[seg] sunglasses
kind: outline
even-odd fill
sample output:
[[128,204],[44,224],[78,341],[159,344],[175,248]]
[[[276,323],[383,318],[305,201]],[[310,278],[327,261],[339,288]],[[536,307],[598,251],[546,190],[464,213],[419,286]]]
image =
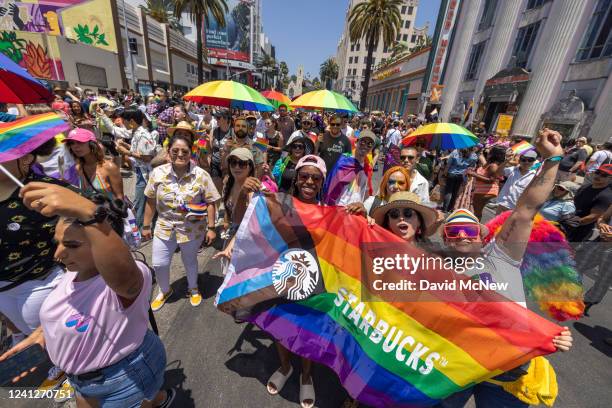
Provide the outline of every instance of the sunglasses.
[[305,149],[305,145],[303,144],[298,144],[294,143],[293,145],[292,143],[292,149],[300,150],[304,150]]
[[370,140],[361,139],[360,141],[359,139],[359,144],[369,147],[373,147],[374,146],[374,142]]
[[[463,238],[476,238],[480,236],[480,226],[477,224],[448,224],[444,226],[444,232],[446,237],[450,239]],[[460,235],[463,233],[463,236]]]
[[301,122],[303,123],[301,124],[306,125],[312,125],[313,122],[309,120],[305,120]]
[[184,149],[173,148],[175,149],[171,149],[170,152],[173,156],[188,156],[192,153],[188,150]]
[[400,157],[401,161],[409,160],[410,161],[414,160],[417,157],[413,155],[401,155]]
[[400,218],[400,216],[404,218],[404,219],[408,219],[412,217],[415,212],[412,208],[406,208],[402,209],[394,208],[395,209],[391,209],[388,213],[389,218],[394,220]]
[[229,162],[229,166],[233,168],[238,166],[239,168],[243,169],[248,167],[249,163],[249,161],[235,160],[230,160]]
[[530,163],[535,162],[536,159],[534,158],[530,158],[522,157],[521,159],[520,157],[520,162],[528,162]]
[[319,183],[322,179],[321,175],[303,172],[299,172],[298,175],[298,180],[304,182],[308,181],[311,178],[314,183]]
[[341,125],[341,123],[330,123],[330,126],[333,127],[340,127]]

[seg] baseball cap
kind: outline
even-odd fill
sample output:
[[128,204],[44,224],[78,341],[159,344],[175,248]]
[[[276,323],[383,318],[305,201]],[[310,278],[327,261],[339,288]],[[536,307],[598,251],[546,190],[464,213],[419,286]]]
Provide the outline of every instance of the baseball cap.
[[253,154],[252,153],[249,149],[242,147],[233,150],[228,154],[227,159],[229,163],[229,157],[235,157],[243,161],[249,161],[254,162]]
[[521,155],[522,157],[533,158],[537,158],[537,152],[533,150],[529,150]]
[[315,155],[306,155],[300,159],[296,165],[295,169],[296,173],[300,168],[307,166],[313,166],[317,168],[322,174],[325,179],[327,171],[326,165],[323,159]]
[[95,142],[96,140],[94,133],[89,130],[81,128],[76,128],[71,130],[63,141],[65,144],[69,140],[73,140],[78,142],[82,142],[82,143],[91,141]]
[[602,164],[597,170],[597,171],[605,173],[608,175],[612,175],[612,164]]
[[230,111],[226,110],[218,110],[220,111],[216,111],[214,116],[217,118],[225,118],[229,120],[232,116]]
[[360,140],[364,138],[368,138],[372,140],[375,144],[378,141],[376,135],[371,131],[366,129],[360,132],[358,137],[357,140]]

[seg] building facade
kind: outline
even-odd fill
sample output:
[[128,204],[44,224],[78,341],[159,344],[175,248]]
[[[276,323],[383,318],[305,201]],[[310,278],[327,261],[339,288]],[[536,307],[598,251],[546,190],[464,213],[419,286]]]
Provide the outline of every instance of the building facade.
[[[467,123],[484,121],[488,130],[531,138],[543,125],[560,131],[567,140],[582,136],[591,136],[596,143],[609,139],[612,113],[611,100],[612,40],[610,23],[612,2],[608,0],[515,0],[511,1],[493,0],[462,0],[459,5],[459,12],[450,43],[450,51],[441,78],[442,89],[440,115],[442,120]],[[498,126],[500,115],[504,115],[503,128]]]
[[418,115],[420,108],[419,100],[431,48],[429,47],[419,51],[402,58],[393,64],[388,66],[373,73],[370,81],[367,99],[367,108],[371,111],[381,110],[387,112],[398,112],[399,116],[405,118],[409,115]]
[[[336,59],[339,70],[338,78],[333,89],[344,94],[357,104],[360,102],[362,85],[365,75],[367,48],[364,38],[356,43],[351,43],[349,37],[349,26],[348,21],[351,10],[358,4],[366,0],[350,0],[345,15],[344,29],[337,46]],[[409,48],[416,44],[420,36],[426,37],[429,27],[418,28],[414,27],[419,1],[415,0],[404,0],[400,8],[402,23],[400,31],[397,35],[396,41],[406,43]],[[385,48],[380,41],[378,47],[373,54],[373,67],[385,58],[389,58],[392,47]]]

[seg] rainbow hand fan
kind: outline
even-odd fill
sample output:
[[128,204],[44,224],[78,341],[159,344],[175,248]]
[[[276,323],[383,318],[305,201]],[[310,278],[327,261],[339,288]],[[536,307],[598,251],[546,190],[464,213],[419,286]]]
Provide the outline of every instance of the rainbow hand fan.
[[254,141],[253,146],[264,152],[268,149],[269,144],[267,139],[263,138],[258,138]]
[[[526,294],[539,304],[540,309],[556,320],[561,321],[572,319],[578,319],[583,316],[585,306],[583,302],[583,290],[581,278],[575,268],[574,253],[563,233],[551,222],[538,214],[535,218],[529,240],[520,269]],[[500,231],[502,226],[513,211],[506,211],[496,217],[486,224],[490,232],[484,241],[488,242]]]

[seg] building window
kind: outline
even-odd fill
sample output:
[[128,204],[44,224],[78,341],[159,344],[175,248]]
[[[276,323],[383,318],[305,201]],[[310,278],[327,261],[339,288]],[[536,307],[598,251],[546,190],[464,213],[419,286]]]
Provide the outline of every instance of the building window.
[[366,71],[365,67],[362,71],[362,74],[360,74],[364,77],[365,77]]
[[353,43],[351,46],[351,51],[354,51],[355,46]]
[[599,0],[584,37],[578,51],[576,61],[582,61],[604,57],[608,57],[612,55],[612,1],[610,0]]
[[413,13],[414,8],[413,6],[409,6],[408,9],[408,15],[412,15]]
[[408,34],[405,34],[402,36],[402,39],[405,43],[408,39]]
[[407,29],[411,28],[410,27],[411,22],[410,20],[406,20],[404,26]]
[[359,61],[359,58],[360,57],[356,56],[354,58],[354,62],[356,65]]
[[513,54],[516,58],[516,66],[526,68],[528,65],[530,54],[537,37],[540,21],[524,27],[519,30],[517,36],[514,46]]
[[407,9],[407,6],[405,5],[403,6],[402,6],[401,10],[401,14],[405,14]]
[[481,19],[479,25],[479,30],[483,30],[491,26],[493,23],[495,12],[497,5],[497,0],[486,0],[483,11]]
[[356,51],[359,51],[360,49],[360,45],[359,41],[356,45]]
[[349,64],[352,64],[353,62],[353,57],[351,57],[353,56],[349,57]]
[[533,9],[541,6],[549,0],[528,0],[528,3],[526,9],[527,10]]
[[401,33],[398,33],[396,38],[396,42],[399,42],[401,39]]
[[416,42],[416,36],[414,33],[411,38],[411,42],[414,43]]
[[355,76],[357,71],[357,70],[355,67],[353,70],[353,76]]
[[471,52],[465,77],[465,80],[472,80],[476,78],[480,61],[485,47],[486,41],[484,41],[474,45],[473,44]]

